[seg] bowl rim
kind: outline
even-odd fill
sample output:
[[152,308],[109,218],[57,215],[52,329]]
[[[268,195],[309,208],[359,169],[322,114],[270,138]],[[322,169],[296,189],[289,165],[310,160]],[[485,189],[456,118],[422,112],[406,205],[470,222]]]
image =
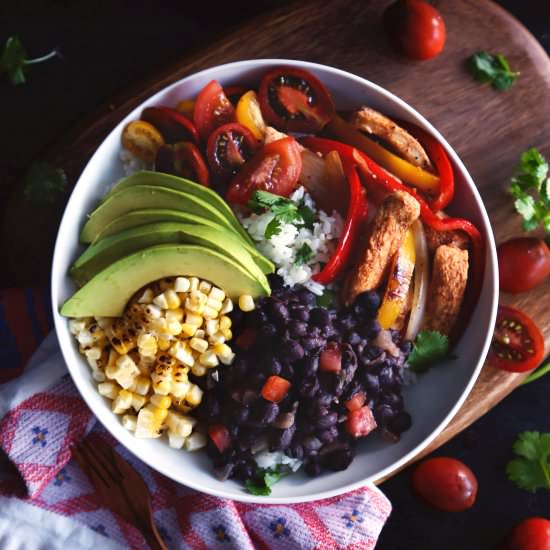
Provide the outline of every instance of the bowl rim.
[[383,480],[392,473],[398,471],[433,442],[451,421],[470,393],[483,366],[489,347],[496,319],[499,292],[496,247],[491,225],[485,206],[475,183],[459,156],[435,127],[419,112],[398,96],[374,82],[350,72],[328,65],[302,60],[279,58],[260,58],[235,61],[209,67],[197,72],[191,73],[164,87],[135,106],[119,120],[115,126],[104,138],[97,148],[107,139],[124,118],[144,103],[168,92],[186,80],[203,76],[211,72],[232,69],[258,69],[262,67],[279,66],[299,67],[312,70],[316,69],[331,73],[340,78],[353,80],[402,108],[435,137],[443,146],[463,178],[478,207],[483,224],[483,230],[486,240],[485,270],[491,266],[493,291],[491,298],[490,322],[477,364],[468,382],[452,408],[431,433],[410,451],[375,474],[335,488],[301,496],[277,497],[269,496],[257,496],[244,492],[236,494],[195,483],[192,478],[182,481],[169,472],[159,470],[155,464],[153,457],[142,456],[122,442],[113,431],[110,424],[102,419],[103,413],[98,414],[93,409],[88,389],[83,378],[76,374],[77,369],[72,366],[60,335],[61,331],[67,331],[67,319],[59,314],[57,307],[58,300],[57,283],[62,271],[58,266],[59,260],[58,247],[62,247],[62,230],[74,191],[81,179],[82,175],[94,160],[96,149],[80,173],[63,213],[55,242],[51,273],[51,292],[54,323],[56,334],[66,366],[81,396],[96,418],[113,437],[131,453],[150,467],[178,483],[204,493],[219,497],[247,503],[276,504],[290,504],[320,500],[337,496]]

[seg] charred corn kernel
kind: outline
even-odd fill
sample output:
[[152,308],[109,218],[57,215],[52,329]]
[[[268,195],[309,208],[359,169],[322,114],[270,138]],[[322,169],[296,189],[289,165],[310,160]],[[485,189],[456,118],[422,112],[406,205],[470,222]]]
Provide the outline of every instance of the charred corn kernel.
[[106,377],[103,371],[99,370],[94,370],[92,374],[93,379],[98,382],[102,382],[106,380]]
[[190,340],[189,344],[191,348],[201,353],[205,352],[208,348],[208,343],[206,340],[195,337]]
[[175,433],[168,430],[167,435],[168,433],[168,442],[170,447],[176,449],[182,449],[185,442],[185,438]]
[[132,401],[131,405],[133,409],[137,412],[147,403],[147,397],[141,395],[134,392],[132,396]]
[[222,302],[225,298],[225,292],[222,290],[218,288],[213,286],[210,291],[209,294],[209,298]]
[[220,310],[220,314],[226,314],[232,311],[233,311],[233,303],[231,299],[230,298],[226,298],[222,305],[222,307]]
[[231,328],[232,324],[232,320],[227,316],[224,315],[220,317],[219,322],[219,330],[222,331]]
[[231,348],[227,344],[223,343],[218,343],[213,346],[212,350],[218,357],[221,362],[226,365],[231,364],[235,356],[235,355]]
[[200,339],[204,339],[205,335],[205,331],[202,329],[197,329],[194,335],[195,337]]
[[196,277],[192,277],[189,279],[190,285],[189,291],[195,291],[198,289],[200,280]]
[[146,288],[144,292],[142,294],[138,299],[138,303],[145,304],[150,304],[153,300],[154,296],[153,292],[151,288]]
[[165,316],[168,322],[176,321],[180,322],[183,320],[184,314],[184,310],[181,308],[177,308],[173,309],[167,310]]
[[165,336],[163,336],[158,338],[158,349],[161,351],[165,351],[169,349],[172,344],[171,340]]
[[99,347],[95,346],[84,351],[84,354],[86,358],[88,363],[93,370],[100,370],[103,366],[102,355],[102,351]]
[[201,326],[203,321],[203,317],[201,315],[193,313],[194,312],[187,312],[186,316],[185,321],[186,324],[193,325],[197,327]]
[[164,295],[167,303],[167,309],[174,310],[180,307],[181,301],[177,293],[171,288],[164,291]]
[[98,384],[98,393],[101,395],[110,399],[114,399],[117,397],[120,388],[113,382],[103,382]]
[[190,282],[188,278],[182,277],[178,277],[175,279],[174,286],[174,290],[179,293],[184,293],[188,291],[190,287]]
[[182,325],[180,322],[176,321],[169,321],[167,325],[167,333],[173,336],[175,336],[179,335],[182,331]]
[[137,416],[128,414],[124,414],[126,415],[123,415],[121,421],[124,428],[130,431],[135,431],[137,426]]
[[154,297],[153,302],[156,306],[162,309],[167,309],[168,307],[168,302],[166,298],[165,293],[164,292]]
[[209,320],[216,319],[218,316],[218,311],[215,309],[211,307],[205,306],[203,311],[203,315],[205,319]]
[[76,338],[80,345],[83,346],[91,346],[94,342],[93,336],[92,336],[91,332],[87,329],[83,329],[77,334]]
[[154,421],[155,421],[158,427],[164,422],[168,414],[168,409],[164,408],[157,407],[149,403],[145,408],[150,410],[153,414]]
[[170,355],[175,358],[181,363],[185,365],[190,367],[194,364],[195,360],[191,351],[191,348],[184,342],[180,341],[176,341],[171,347],[169,351]]
[[160,436],[159,430],[160,426],[159,424],[155,419],[154,413],[146,407],[140,410],[137,416],[137,421],[136,425],[135,436],[139,438],[154,438]]
[[232,333],[231,329],[225,329],[220,331],[226,341],[228,341],[232,339]]
[[196,333],[197,329],[197,325],[195,325],[187,323],[183,323],[181,326],[181,334],[182,334],[187,337],[191,337]]
[[189,416],[183,415],[177,412],[172,411],[168,411],[165,422],[168,429],[169,430],[183,437],[186,437],[190,435],[195,424],[196,424],[196,420]]
[[207,372],[207,368],[199,364],[195,364],[192,368],[191,370],[192,374],[198,377],[200,377],[205,376]]
[[195,432],[185,439],[184,447],[186,451],[190,452],[195,451],[201,449],[205,447],[207,443],[207,439],[206,435],[198,432]]
[[172,382],[170,394],[176,399],[181,399],[185,397],[189,390],[191,385],[188,379],[180,382],[175,382],[177,381]]
[[102,317],[96,317],[97,324],[105,331],[106,331],[111,328],[113,323],[113,319],[112,318]]
[[224,343],[226,339],[222,332],[217,332],[213,334],[212,334],[208,339],[211,344]]
[[192,406],[198,406],[202,400],[203,392],[200,387],[192,383],[191,386],[185,398],[188,404]]
[[132,404],[132,397],[133,393],[123,389],[118,393],[117,397],[113,400],[112,405],[112,409],[115,414],[122,414],[130,408]]
[[105,367],[105,371],[108,368],[116,365],[116,362],[120,356],[119,355],[115,350],[110,350],[108,358],[107,363]]
[[149,320],[152,320],[160,318],[161,314],[161,308],[156,306],[155,304],[148,304],[145,309],[145,313]]
[[153,392],[157,394],[163,395],[167,395],[171,392],[172,388],[172,382],[168,380],[158,380],[160,381],[153,382],[152,385]]
[[209,367],[214,367],[218,365],[219,363],[218,359],[215,353],[214,352],[209,350],[199,356],[199,361],[202,366]]
[[151,385],[151,381],[149,376],[138,375],[134,380],[131,390],[132,391],[140,395],[145,396],[148,394]]
[[156,395],[152,395],[150,399],[150,403],[156,407],[164,409],[168,409],[171,405],[172,401],[171,397],[167,396],[163,396],[155,394]]
[[151,369],[155,363],[156,359],[156,356],[140,356],[140,359],[138,363],[138,367],[140,371],[141,375],[148,377],[150,375]]
[[81,318],[79,319],[70,319],[69,322],[69,329],[72,335],[77,335],[86,328],[89,323],[89,319]]
[[210,336],[218,332],[219,328],[219,321],[216,319],[209,319],[211,320],[207,320],[205,324],[205,328],[206,334]]
[[181,412],[185,414],[189,412],[194,408],[189,405],[188,405],[184,397],[177,399],[173,401],[173,408],[174,408]]
[[158,347],[157,340],[153,334],[147,333],[143,333],[138,336],[137,342],[138,348],[140,355],[145,356],[153,356],[157,353]]
[[255,309],[255,305],[254,300],[252,296],[244,294],[240,296],[238,301],[239,307],[243,312],[249,312]]
[[198,290],[206,294],[208,294],[210,291],[212,287],[212,284],[206,281],[202,280],[203,281],[200,281],[198,286]]

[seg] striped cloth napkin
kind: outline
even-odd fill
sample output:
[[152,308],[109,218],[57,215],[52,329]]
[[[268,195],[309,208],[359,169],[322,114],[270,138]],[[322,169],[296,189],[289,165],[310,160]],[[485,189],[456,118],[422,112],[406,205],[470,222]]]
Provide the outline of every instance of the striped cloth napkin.
[[67,372],[54,334],[50,333],[52,322],[47,294],[37,289],[12,289],[0,292],[0,449],[0,511],[0,546],[3,550],[72,549],[97,547],[102,549],[147,548],[139,531],[111,512],[98,498],[88,480],[71,457],[69,445],[93,431],[107,441],[139,471],[151,491],[155,522],[169,548],[178,549],[331,549],[373,549],[392,506],[379,489],[369,486],[338,497],[294,505],[250,505],[206,495],[177,484],[145,465],[120,445],[101,427],[80,397]]

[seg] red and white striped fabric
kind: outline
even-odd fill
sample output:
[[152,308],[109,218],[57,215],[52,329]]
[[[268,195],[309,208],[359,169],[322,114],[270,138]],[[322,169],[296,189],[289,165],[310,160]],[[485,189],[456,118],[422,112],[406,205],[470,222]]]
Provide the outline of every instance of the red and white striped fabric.
[[[177,484],[146,466],[113,440],[99,425],[79,395],[67,373],[53,333],[42,344],[23,373],[18,378],[0,386],[0,448],[6,453],[0,457],[0,547],[5,548],[55,548],[64,536],[73,548],[91,548],[99,543],[101,548],[147,548],[141,534],[105,507],[70,454],[70,444],[84,437],[92,430],[107,441],[140,472],[151,492],[156,523],[168,547],[176,549],[236,548],[241,549],[372,549],[391,510],[391,505],[379,489],[369,486],[338,497],[294,505],[249,505],[206,495]],[[52,521],[51,542],[7,546],[11,535],[1,530],[10,530],[13,538],[17,532],[13,518],[24,516],[26,523]],[[0,295],[0,350],[8,340],[16,342],[13,325],[6,322],[3,303],[6,293]],[[36,512],[40,510],[49,512],[47,520]],[[64,516],[57,526],[54,518]],[[11,357],[21,357],[22,353],[11,353]],[[9,366],[12,372],[19,367],[14,364]],[[9,355],[5,353],[0,355],[2,361]],[[85,532],[76,535],[77,527]],[[0,373],[4,367],[7,363],[0,363]]]

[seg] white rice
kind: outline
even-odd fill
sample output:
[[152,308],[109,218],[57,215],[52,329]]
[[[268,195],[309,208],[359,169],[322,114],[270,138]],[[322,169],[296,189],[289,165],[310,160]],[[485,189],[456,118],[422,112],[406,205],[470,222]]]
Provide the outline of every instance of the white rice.
[[122,162],[124,171],[126,176],[132,175],[134,173],[144,170],[152,170],[152,165],[143,160],[136,156],[128,150],[124,148],[122,148],[119,155]]
[[[281,224],[281,232],[267,240],[264,235],[266,227],[273,218],[274,214],[268,211],[261,214],[252,214],[246,217],[241,217],[242,224],[256,243],[259,250],[277,265],[277,274],[283,278],[285,284],[291,287],[297,284],[301,284],[317,295],[322,295],[324,291],[324,286],[312,280],[312,276],[321,270],[321,264],[329,261],[335,249],[339,237],[343,228],[343,221],[340,215],[334,211],[331,216],[321,210],[317,210],[312,199],[305,191],[304,187],[300,187],[289,197],[296,202],[301,201],[315,213],[315,220],[313,224],[313,229],[303,227],[299,229],[291,223]],[[307,264],[295,266],[296,254],[304,244],[308,245],[314,253]]]
[[293,472],[297,471],[302,465],[303,461],[299,459],[290,457],[281,451],[272,452],[262,451],[253,456],[254,459],[259,467],[266,469],[273,468],[280,465],[286,466]]

